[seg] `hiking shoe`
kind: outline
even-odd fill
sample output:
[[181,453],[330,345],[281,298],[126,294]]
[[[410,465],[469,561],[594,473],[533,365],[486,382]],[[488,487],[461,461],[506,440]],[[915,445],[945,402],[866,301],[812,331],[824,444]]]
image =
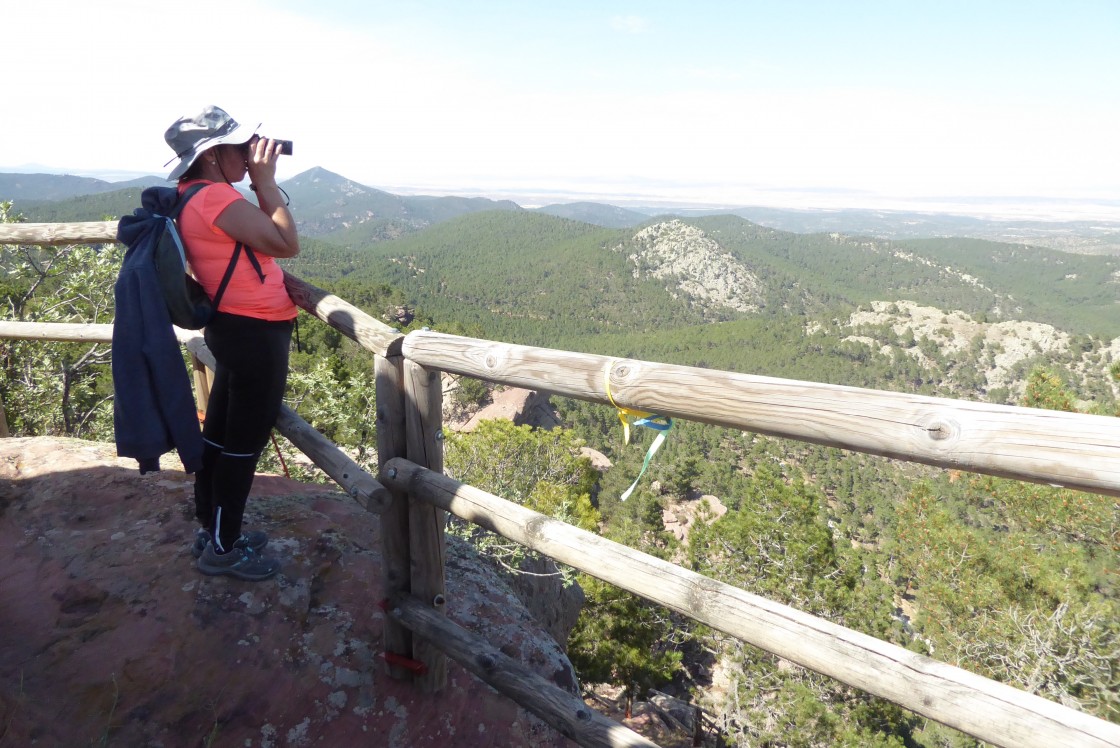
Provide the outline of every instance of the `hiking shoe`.
[[[268,537],[266,533],[262,531],[251,531],[251,532],[243,534],[239,540],[235,542],[235,546],[239,544],[246,545],[259,553],[268,543]],[[196,533],[194,541],[191,549],[192,556],[197,559],[202,555],[207,545],[213,539],[209,531],[200,528]]]
[[258,581],[268,579],[279,570],[281,564],[278,560],[260,555],[256,550],[239,540],[231,551],[222,555],[217,553],[212,542],[208,543],[196,562],[199,571],[208,575],[228,575],[248,581]]

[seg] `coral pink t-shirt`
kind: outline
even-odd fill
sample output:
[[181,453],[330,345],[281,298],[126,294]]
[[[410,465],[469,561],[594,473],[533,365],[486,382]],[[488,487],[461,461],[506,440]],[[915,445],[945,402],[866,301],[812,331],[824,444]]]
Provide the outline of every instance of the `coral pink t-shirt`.
[[[184,207],[178,219],[180,233],[184,241],[187,259],[192,272],[211,298],[215,297],[237,242],[214,224],[218,217],[232,202],[245,199],[231,184],[215,182],[199,190]],[[233,275],[219,304],[219,311],[273,321],[293,319],[299,311],[289,297],[284,284],[284,273],[273,257],[255,252],[265,278],[263,283],[244,251],[239,258]],[[194,181],[178,185],[180,194]]]

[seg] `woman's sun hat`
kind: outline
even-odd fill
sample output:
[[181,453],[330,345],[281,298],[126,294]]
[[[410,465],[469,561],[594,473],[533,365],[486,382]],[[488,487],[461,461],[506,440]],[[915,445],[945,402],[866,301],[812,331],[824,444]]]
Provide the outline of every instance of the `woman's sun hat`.
[[200,114],[192,118],[182,117],[169,127],[165,134],[165,140],[176,155],[168,163],[178,158],[180,162],[167,177],[170,182],[176,180],[185,173],[198,156],[212,147],[223,144],[242,144],[247,142],[255,135],[255,129],[244,127],[237,122],[224,110],[215,106],[207,106]]

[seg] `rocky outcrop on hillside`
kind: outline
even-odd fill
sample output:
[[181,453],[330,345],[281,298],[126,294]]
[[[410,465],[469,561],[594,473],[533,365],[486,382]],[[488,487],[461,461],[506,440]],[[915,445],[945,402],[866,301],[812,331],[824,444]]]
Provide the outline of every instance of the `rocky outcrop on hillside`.
[[908,301],[876,301],[871,304],[871,309],[854,312],[843,326],[854,332],[845,340],[861,343],[887,355],[895,351],[930,363],[917,345],[888,344],[859,333],[860,328],[889,326],[899,340],[917,341],[925,338],[935,343],[940,354],[951,359],[961,359],[968,351],[982,366],[982,372],[987,389],[1008,388],[1015,402],[1022,397],[1025,381],[1017,368],[1041,356],[1067,360],[1069,370],[1077,373],[1085,380],[1093,378],[1112,387],[1115,394],[1120,398],[1120,387],[1105,376],[1109,363],[1120,359],[1120,338],[1108,341],[1095,352],[1075,350],[1075,337],[1048,324],[1029,321],[982,322],[961,311],[945,311]]
[[[191,479],[168,457],[162,472],[139,476],[134,461],[115,458],[113,446],[65,439],[0,439],[0,732],[0,745],[245,746],[272,748],[307,746],[568,746],[569,741],[450,661],[448,687],[434,696],[387,677],[380,656],[383,624],[379,519],[336,491],[272,476],[257,476],[247,522],[270,533],[269,551],[284,561],[280,575],[259,584],[198,574],[191,559]],[[448,617],[500,646],[504,652],[565,689],[576,692],[574,671],[558,644],[543,631],[503,581],[464,546],[449,538],[447,553]]]
[[710,524],[727,513],[728,509],[718,497],[706,494],[684,499],[670,498],[662,510],[662,520],[665,530],[672,533],[683,545],[687,546],[690,531],[699,521]]
[[681,293],[710,312],[728,308],[740,312],[757,312],[762,302],[763,283],[741,263],[701,230],[676,219],[652,225],[638,232],[629,243],[618,246],[616,250],[629,252],[629,258],[634,265],[634,278],[644,274],[669,281],[668,290],[676,296]]
[[479,423],[486,420],[508,420],[517,425],[527,425],[537,428],[552,429],[560,426],[560,420],[552,406],[547,393],[517,388],[508,388],[494,392],[489,403],[479,408],[468,411],[454,412],[450,410],[452,404],[450,398],[445,398],[445,413],[449,426],[453,431],[468,433],[476,429]]

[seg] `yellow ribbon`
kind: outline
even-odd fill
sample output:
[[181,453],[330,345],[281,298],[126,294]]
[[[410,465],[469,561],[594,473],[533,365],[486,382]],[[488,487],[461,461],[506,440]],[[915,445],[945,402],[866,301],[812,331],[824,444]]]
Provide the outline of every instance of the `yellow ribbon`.
[[665,441],[667,433],[672,428],[672,419],[667,417],[618,405],[614,400],[610,387],[610,373],[614,366],[613,362],[606,370],[605,377],[605,389],[609,401],[616,409],[624,431],[624,444],[629,444],[631,436],[631,420],[636,425],[656,429],[658,433],[644,457],[642,468],[636,479],[620,497],[622,501],[626,501],[634,490],[646,471],[653,457]]
[[629,444],[631,437],[631,420],[636,420],[649,417],[654,414],[637,410],[618,405],[614,400],[611,392],[610,381],[610,374],[613,368],[613,364],[606,368],[605,377],[605,387],[606,393],[610,402],[617,410],[617,414],[624,430],[624,444]]

